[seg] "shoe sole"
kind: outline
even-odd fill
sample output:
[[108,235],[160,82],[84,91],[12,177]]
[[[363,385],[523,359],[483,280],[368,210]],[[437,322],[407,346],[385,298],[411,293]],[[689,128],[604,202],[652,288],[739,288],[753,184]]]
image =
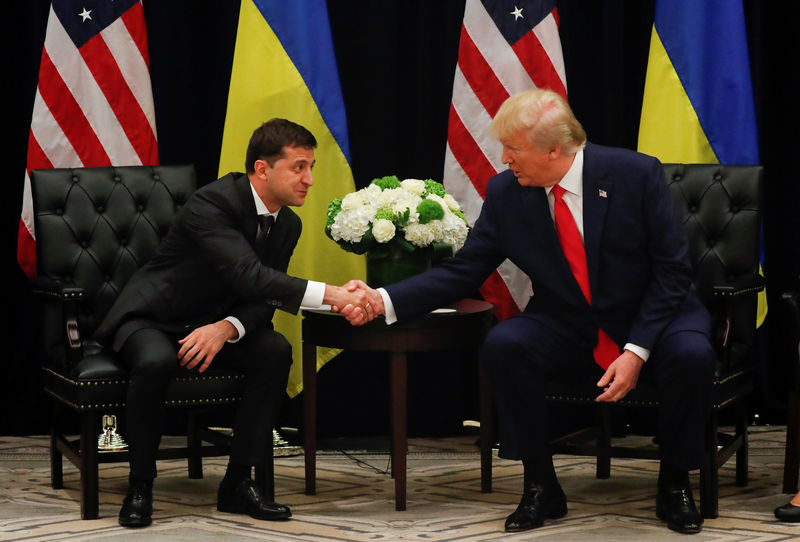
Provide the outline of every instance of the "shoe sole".
[[152,518],[148,518],[140,520],[125,520],[120,517],[118,521],[121,526],[131,528],[137,528],[146,527],[152,524]]
[[504,531],[512,533],[515,532],[522,532],[530,530],[544,526],[544,519],[559,519],[567,515],[568,510],[565,504],[564,508],[550,513],[545,516],[542,521],[527,527],[521,528],[505,528]]
[[268,521],[277,521],[286,520],[290,518],[292,514],[289,512],[285,514],[277,514],[277,512],[274,516],[266,517],[262,517],[250,514],[246,512],[240,511],[232,507],[222,507],[218,505],[217,510],[221,512],[235,514],[246,515],[255,519],[263,520]]
[[669,529],[682,534],[695,534],[700,533],[702,529],[702,524],[696,528],[681,528],[678,526],[669,522],[665,516],[663,509],[663,505],[657,500],[656,511],[656,515],[658,519],[666,523]]

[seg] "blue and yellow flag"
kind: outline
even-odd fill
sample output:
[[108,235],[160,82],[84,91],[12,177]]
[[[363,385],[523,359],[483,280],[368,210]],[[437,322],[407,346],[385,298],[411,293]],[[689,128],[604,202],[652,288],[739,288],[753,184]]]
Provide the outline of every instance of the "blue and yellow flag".
[[[662,162],[695,163],[716,163],[734,165],[754,165],[760,163],[755,112],[743,5],[740,0],[657,0],[649,54],[638,142],[638,151],[658,157]],[[763,291],[759,296],[758,325],[762,324],[767,312],[766,296]]]
[[[324,234],[327,206],[330,200],[355,190],[354,181],[349,164],[350,156],[344,105],[338,75],[325,0],[242,0],[241,4],[219,168],[220,176],[232,171],[243,171],[247,146],[253,131],[263,122],[275,117],[285,118],[304,126],[314,134],[319,144],[315,152],[314,184],[303,207],[295,208],[303,222],[303,232],[290,263],[288,273],[295,276],[339,285],[353,278],[365,279],[365,257],[345,252]],[[301,337],[301,318],[277,311],[274,320],[275,326],[293,345],[294,363],[291,370],[287,391],[292,398],[302,390]],[[337,351],[319,349],[317,368],[336,355]]]

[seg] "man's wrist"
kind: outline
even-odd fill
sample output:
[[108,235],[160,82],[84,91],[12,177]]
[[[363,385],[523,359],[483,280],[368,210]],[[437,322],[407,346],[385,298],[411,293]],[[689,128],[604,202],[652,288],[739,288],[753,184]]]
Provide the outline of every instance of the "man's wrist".
[[647,361],[650,355],[650,351],[647,349],[632,343],[627,343],[624,348],[624,350],[629,351],[637,356],[642,359],[643,363]]
[[383,302],[385,319],[386,324],[390,325],[396,322],[397,318],[395,310],[391,299],[388,294],[384,288],[378,288],[377,290],[381,297]]
[[245,330],[243,326],[238,318],[231,316],[229,316],[222,320],[227,322],[233,326],[234,332],[233,336],[226,341],[232,343],[238,342],[245,334]]

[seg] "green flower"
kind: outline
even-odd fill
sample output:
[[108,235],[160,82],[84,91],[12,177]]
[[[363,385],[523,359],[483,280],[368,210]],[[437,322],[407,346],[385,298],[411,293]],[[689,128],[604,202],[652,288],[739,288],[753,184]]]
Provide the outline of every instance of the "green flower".
[[374,220],[385,219],[394,222],[397,218],[394,213],[391,209],[381,208],[376,211]]
[[326,217],[326,224],[325,229],[330,237],[330,230],[335,218],[341,210],[341,208],[343,197],[337,197],[330,201],[327,208]]
[[381,178],[377,178],[372,181],[372,184],[376,184],[378,186],[383,190],[395,188],[400,188],[401,184],[399,180],[396,176],[386,176]]
[[461,210],[452,210],[451,208],[451,212],[456,216],[463,220],[466,224],[468,224],[467,220],[464,214]]
[[417,206],[417,211],[419,214],[419,224],[426,224],[432,221],[441,219],[444,217],[445,211],[439,203],[433,200],[425,199]]
[[442,184],[435,181],[431,179],[424,180],[426,190],[422,197],[424,197],[431,193],[439,196],[443,198],[447,194]]

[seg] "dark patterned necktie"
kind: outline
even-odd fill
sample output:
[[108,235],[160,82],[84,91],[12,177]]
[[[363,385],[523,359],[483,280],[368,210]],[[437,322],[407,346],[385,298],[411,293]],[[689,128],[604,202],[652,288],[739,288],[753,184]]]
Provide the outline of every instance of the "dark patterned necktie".
[[275,221],[275,217],[272,215],[258,215],[258,229],[256,239],[256,248],[259,255],[263,259],[266,255],[266,248],[267,238],[271,228]]

